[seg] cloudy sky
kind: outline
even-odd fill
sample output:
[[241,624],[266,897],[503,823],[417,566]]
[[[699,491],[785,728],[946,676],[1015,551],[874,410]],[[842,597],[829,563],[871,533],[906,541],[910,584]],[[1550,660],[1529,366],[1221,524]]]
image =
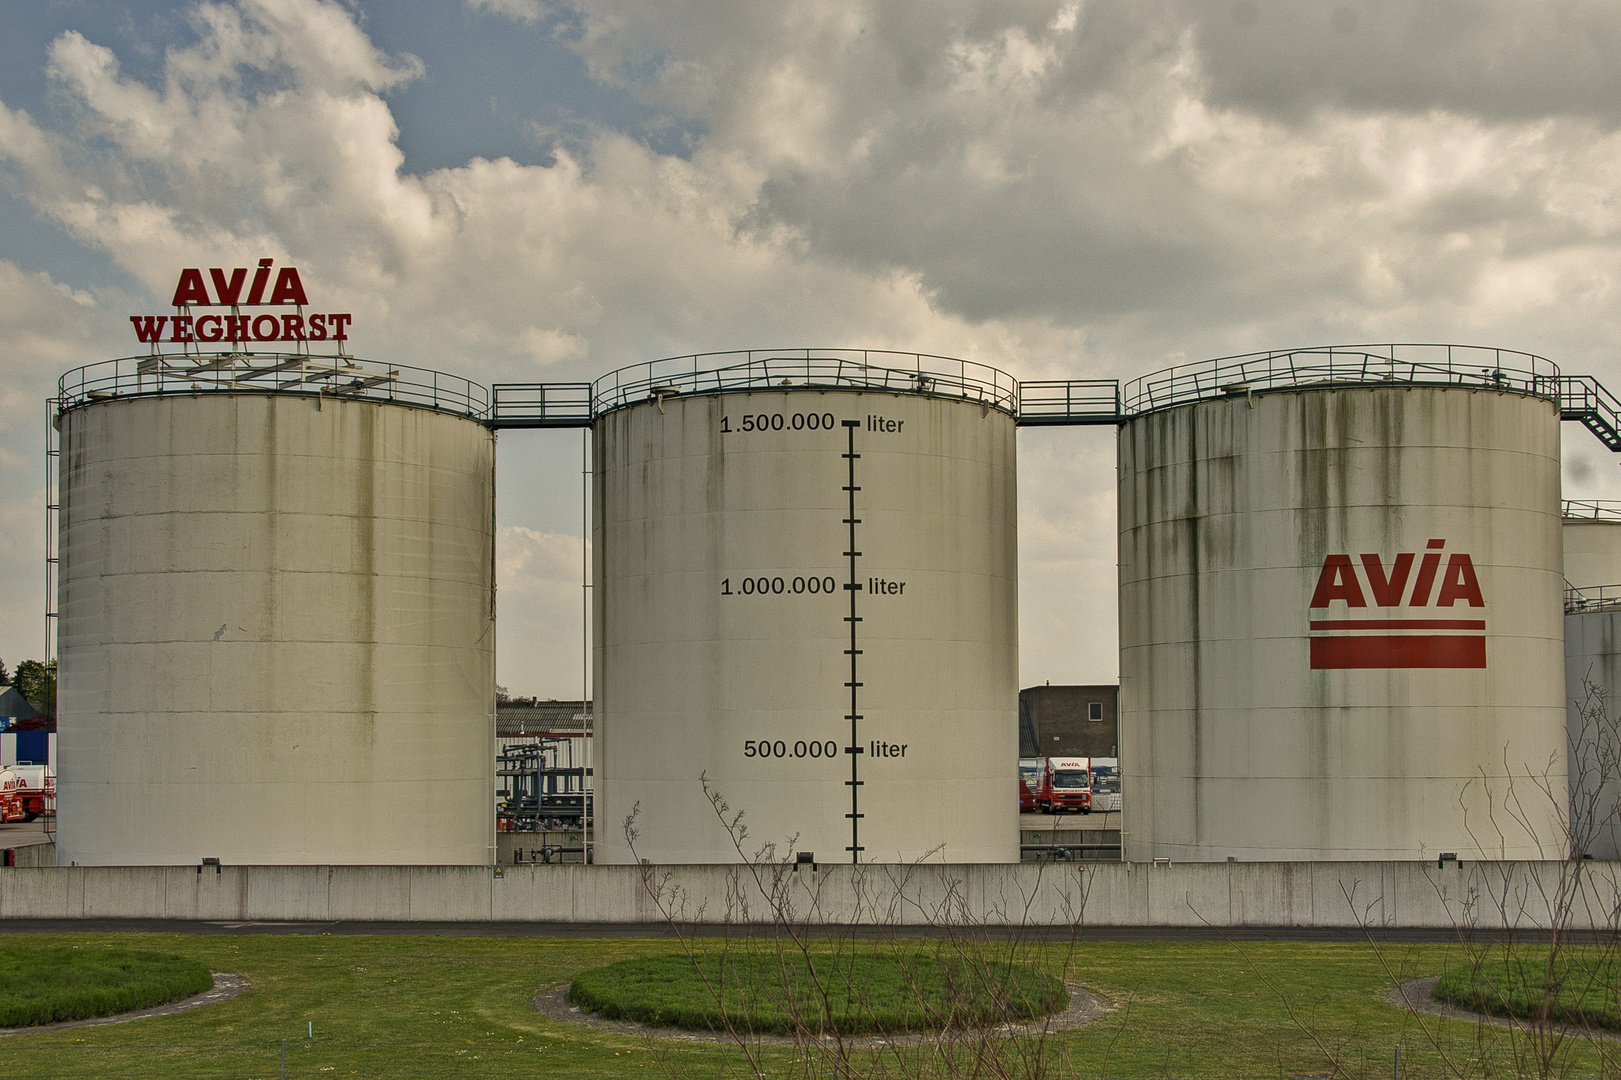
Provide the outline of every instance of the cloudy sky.
[[[1607,1],[1119,0],[240,0],[214,3],[0,0],[0,655],[9,665],[42,652],[45,402],[64,369],[138,351],[126,315],[164,310],[181,266],[245,266],[265,255],[299,267],[310,290],[355,316],[355,352],[496,381],[583,379],[636,361],[697,351],[806,345],[912,349],[982,361],[1025,379],[1128,377],[1181,361],[1276,347],[1375,341],[1450,341],[1524,349],[1620,386],[1621,7]],[[1022,681],[1115,679],[1113,432],[1073,429],[1020,433]],[[580,433],[505,433],[500,440],[500,681],[519,693],[566,697],[580,692]],[[1621,497],[1621,467],[1584,431],[1566,426],[1566,497]]]

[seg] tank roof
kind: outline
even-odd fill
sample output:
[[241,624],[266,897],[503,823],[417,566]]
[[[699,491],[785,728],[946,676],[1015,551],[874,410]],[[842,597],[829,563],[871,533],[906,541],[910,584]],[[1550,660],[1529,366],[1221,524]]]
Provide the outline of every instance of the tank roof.
[[384,364],[345,355],[319,355],[300,353],[235,352],[215,354],[156,354],[103,361],[71,370],[58,381],[58,406],[62,411],[115,399],[210,392],[323,396],[427,408],[485,421],[491,413],[491,390],[460,376],[396,363]]
[[1496,390],[1560,400],[1560,372],[1552,361],[1528,353],[1487,347],[1443,344],[1378,344],[1317,347],[1266,351],[1180,364],[1125,382],[1122,397],[1123,412],[1128,416],[1195,402],[1284,390],[1323,389],[1359,386],[1414,385]]
[[848,349],[789,349],[781,350],[747,350],[672,357],[624,367],[604,375],[591,384],[591,415],[676,395],[705,395],[754,390],[821,389],[911,394],[975,402],[1016,416],[1018,409],[1018,383],[1011,375],[984,364],[928,354]]

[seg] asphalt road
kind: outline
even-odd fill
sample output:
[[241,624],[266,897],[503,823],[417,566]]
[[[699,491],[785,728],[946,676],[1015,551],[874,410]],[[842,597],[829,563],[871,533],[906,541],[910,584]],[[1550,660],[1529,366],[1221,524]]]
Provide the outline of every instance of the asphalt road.
[[[460,923],[424,922],[295,922],[74,919],[0,919],[0,936],[52,933],[138,933],[250,935],[349,935],[588,938],[675,938],[676,930],[667,924],[543,923],[515,922]],[[809,929],[812,937],[947,939],[954,937],[1057,942],[1076,941],[1252,942],[1265,941],[1417,943],[1460,941],[1460,931],[1446,928],[1360,929],[1296,927],[1072,927],[984,927],[951,929],[934,927],[830,927]],[[733,926],[681,927],[681,934],[694,937],[737,937],[748,928]],[[1547,933],[1515,931],[1514,940],[1523,944],[1547,941]],[[1565,931],[1563,939],[1598,943],[1597,936]],[[1490,941],[1495,935],[1476,930],[1473,940]],[[753,928],[756,934],[769,932],[769,925]]]
[[30,823],[20,822],[0,823],[0,848],[19,847],[48,842],[51,838],[46,832],[45,827],[47,819],[42,817]]

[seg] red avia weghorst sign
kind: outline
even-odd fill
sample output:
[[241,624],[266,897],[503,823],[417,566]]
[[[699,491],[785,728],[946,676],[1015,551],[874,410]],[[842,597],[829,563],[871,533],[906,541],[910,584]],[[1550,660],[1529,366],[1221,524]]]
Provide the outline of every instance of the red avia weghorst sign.
[[[1468,553],[1444,553],[1445,539],[1431,539],[1423,553],[1399,552],[1387,567],[1378,554],[1360,554],[1355,562],[1347,553],[1326,556],[1310,604],[1310,667],[1316,669],[1415,668],[1486,668],[1485,619],[1456,617],[1485,606],[1475,569]],[[1332,609],[1343,604],[1343,614]]]
[[[250,275],[248,268],[235,268],[228,274],[221,268],[211,268],[206,279],[199,268],[182,269],[173,297],[175,315],[135,315],[129,316],[140,343],[287,342],[346,341],[351,313],[304,313],[309,302],[296,267],[288,266],[273,270],[275,260],[264,257]],[[298,309],[294,312],[242,314],[241,307],[290,307]],[[195,313],[192,308],[229,307],[230,313]]]

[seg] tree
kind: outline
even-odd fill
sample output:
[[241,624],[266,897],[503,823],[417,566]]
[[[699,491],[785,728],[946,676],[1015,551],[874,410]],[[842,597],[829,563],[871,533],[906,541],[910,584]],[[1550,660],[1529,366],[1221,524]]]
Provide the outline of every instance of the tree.
[[33,660],[26,660],[18,663],[13,684],[26,700],[38,704],[47,712],[54,712],[56,701],[56,661],[46,664]]
[[11,685],[11,677],[9,672],[5,665],[3,659],[0,659],[0,686],[4,686]]

